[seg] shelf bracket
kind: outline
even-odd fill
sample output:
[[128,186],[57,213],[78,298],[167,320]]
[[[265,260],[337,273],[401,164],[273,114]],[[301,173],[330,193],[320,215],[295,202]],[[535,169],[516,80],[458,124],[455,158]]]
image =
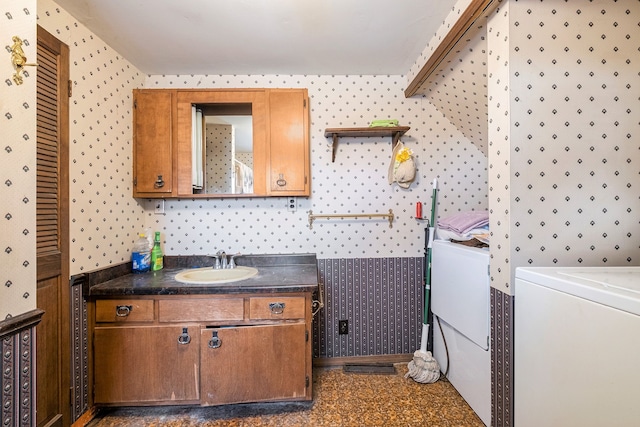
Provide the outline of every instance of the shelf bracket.
[[403,133],[402,133],[398,131],[392,133],[392,149],[396,149],[395,148],[399,141],[400,137]]

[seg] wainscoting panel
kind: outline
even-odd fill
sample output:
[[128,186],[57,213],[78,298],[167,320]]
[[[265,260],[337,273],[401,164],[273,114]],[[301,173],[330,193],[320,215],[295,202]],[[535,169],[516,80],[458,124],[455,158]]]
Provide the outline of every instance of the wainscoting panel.
[[34,330],[24,330],[10,337],[4,338],[2,342],[2,354],[3,358],[2,369],[3,373],[2,382],[2,426],[32,426],[35,420],[35,378],[32,373],[35,362],[34,358],[35,338]]
[[491,287],[491,360],[492,394],[491,398],[492,404],[492,425],[507,427],[513,425],[513,316],[513,296]]
[[2,373],[2,404],[1,427],[30,427],[35,425],[36,415],[35,389],[36,385],[35,370],[35,345],[36,341],[35,330],[36,325],[40,322],[43,312],[37,309],[20,315],[0,321],[0,342]]
[[72,412],[72,421],[76,421],[79,417],[89,409],[89,365],[88,358],[89,354],[88,350],[88,320],[86,296],[83,295],[83,288],[86,284],[87,278],[85,274],[72,276],[70,283],[71,288],[72,338],[72,358],[71,362],[72,372],[72,387],[73,391]]
[[[314,324],[314,357],[324,358],[402,354],[410,354],[419,348],[422,323],[422,314],[424,285],[423,272],[424,259],[420,256],[410,258],[391,258],[319,259],[318,264],[320,280],[324,285],[325,307],[319,313]],[[339,320],[348,320],[349,333],[341,336],[338,332],[338,324]]]

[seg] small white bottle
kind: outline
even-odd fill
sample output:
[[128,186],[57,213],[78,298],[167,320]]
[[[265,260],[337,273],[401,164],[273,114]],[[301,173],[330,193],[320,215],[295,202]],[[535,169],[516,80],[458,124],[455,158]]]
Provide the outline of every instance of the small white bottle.
[[145,229],[145,236],[149,244],[149,248],[150,252],[153,248],[154,244],[154,234],[150,226]]

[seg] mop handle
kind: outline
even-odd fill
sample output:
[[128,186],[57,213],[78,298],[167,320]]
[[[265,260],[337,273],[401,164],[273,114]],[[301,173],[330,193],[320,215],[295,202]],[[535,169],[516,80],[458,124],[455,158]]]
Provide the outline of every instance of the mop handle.
[[435,231],[435,227],[431,226],[429,228],[429,237],[427,246],[430,250],[433,246],[433,243]]
[[432,203],[430,221],[428,225],[430,227],[429,231],[429,235],[428,248],[432,248],[433,241],[435,234],[435,212],[436,208],[437,186],[437,179],[434,178],[432,185],[433,190],[432,191]]
[[430,297],[429,297],[431,286],[431,274],[432,252],[432,246],[435,233],[435,215],[437,191],[437,179],[434,178],[432,185],[433,188],[432,193],[432,203],[430,221],[428,224],[426,255],[425,291],[423,312],[424,310],[424,324],[427,324],[427,317],[430,307]]

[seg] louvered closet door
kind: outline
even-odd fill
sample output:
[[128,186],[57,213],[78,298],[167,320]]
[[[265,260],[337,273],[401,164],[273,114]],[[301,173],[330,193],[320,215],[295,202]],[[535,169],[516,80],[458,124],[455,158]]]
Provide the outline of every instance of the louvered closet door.
[[69,60],[68,47],[38,26],[37,64],[36,76],[37,86],[37,209],[36,215],[37,231],[37,306],[45,312],[36,330],[36,426],[70,426],[70,344],[69,311],[68,210],[68,67]]

